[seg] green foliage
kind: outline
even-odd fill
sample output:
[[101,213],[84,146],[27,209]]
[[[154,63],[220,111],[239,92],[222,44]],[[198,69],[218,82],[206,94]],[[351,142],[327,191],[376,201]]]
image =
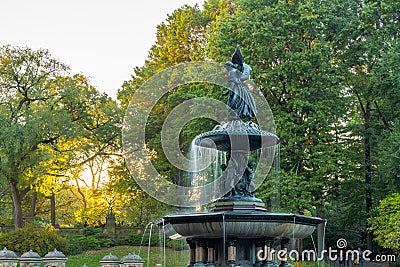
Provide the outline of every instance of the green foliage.
[[[342,134],[345,130],[344,123],[348,108],[344,89],[337,68],[331,64],[332,59],[330,51],[331,45],[323,32],[328,30],[323,21],[332,15],[319,1],[238,1],[236,14],[217,21],[209,41],[209,52],[211,57],[218,61],[226,61],[236,44],[240,44],[246,61],[253,69],[252,74],[255,82],[267,98],[274,115],[278,135],[281,141],[281,166],[282,170],[280,174],[281,204],[284,210],[298,213],[320,215],[326,211],[325,206],[335,194],[337,182],[345,178],[347,169],[347,152],[342,147],[347,142]],[[269,190],[268,186],[262,188]]]
[[90,227],[85,227],[82,234],[76,235],[68,236],[69,247],[68,254],[70,255],[74,255],[90,250],[96,250],[101,248],[113,246],[115,243],[114,239],[111,238],[104,234],[102,228],[96,228],[93,226],[88,226]]
[[25,227],[6,233],[0,237],[0,247],[7,247],[8,249],[20,254],[24,253],[30,250],[32,250],[38,253],[42,256],[55,249],[64,253],[67,253],[68,249],[68,242],[64,238],[59,235],[55,229],[50,227],[40,228],[36,226],[32,225],[26,225]]
[[[119,99],[125,108],[129,102],[130,97],[138,87],[152,75],[160,71],[177,64],[187,62],[200,61],[205,59],[205,47],[209,36],[208,31],[215,17],[215,10],[202,10],[197,6],[192,7],[185,5],[178,9],[168,16],[164,22],[157,26],[157,42],[150,48],[149,57],[144,66],[136,69],[131,81],[124,83],[122,90],[119,91]],[[218,95],[221,90],[217,90],[213,87],[202,84],[189,84],[180,86],[161,98],[154,107],[148,119],[146,129],[146,144],[150,149],[155,151],[155,155],[152,163],[160,174],[172,182],[176,182],[178,178],[178,170],[173,165],[169,163],[163,151],[161,144],[161,128],[165,119],[174,107],[186,100],[200,96],[207,96],[211,94]],[[180,146],[184,152],[188,151],[191,140],[199,133],[198,129],[202,126],[210,128],[213,124],[206,120],[197,119],[197,127],[188,127],[196,124],[192,121],[181,131]]]
[[100,242],[96,237],[92,236],[75,236],[71,238],[68,241],[70,245],[69,246],[68,254],[71,255],[76,255],[88,250],[96,250],[101,248]]
[[[87,78],[82,75],[69,75],[67,66],[52,57],[47,50],[34,50],[23,47],[2,46],[0,50],[0,137],[2,141],[0,145],[0,176],[1,184],[5,182],[9,185],[13,201],[15,223],[15,227],[21,227],[23,212],[22,203],[29,192],[33,189],[46,197],[56,194],[65,189],[68,183],[68,174],[75,173],[74,167],[81,167],[86,163],[96,162],[99,157],[105,157],[119,149],[118,143],[121,127],[119,126],[122,116],[116,102],[111,100],[106,94],[100,94],[94,87],[90,85]],[[34,208],[29,215],[34,216]]]
[[86,236],[94,236],[98,237],[103,235],[103,232],[101,228],[96,228],[93,226],[87,226],[89,227],[85,227],[83,231],[83,235]]
[[400,120],[395,120],[391,129],[391,130],[384,133],[386,137],[380,144],[380,148],[379,157],[380,168],[378,171],[381,179],[379,181],[383,188],[382,193],[386,194],[391,193],[400,192]]
[[398,35],[398,18],[393,18],[393,9],[399,5],[393,1],[324,1],[299,1],[239,0],[235,12],[216,21],[212,28],[208,44],[209,57],[217,61],[223,62],[229,59],[233,47],[240,44],[247,63],[253,68],[252,77],[267,99],[273,112],[278,134],[281,140],[281,169],[279,178],[272,181],[268,177],[257,193],[264,198],[271,194],[271,183],[279,182],[280,192],[272,192],[280,196],[281,209],[297,213],[317,215],[330,219],[327,227],[332,227],[327,237],[333,240],[343,236],[354,244],[365,243],[366,222],[372,206],[388,192],[396,189],[391,186],[399,183],[396,156],[397,149],[395,122],[398,116],[400,99],[398,64],[394,63],[399,58]]
[[52,58],[48,50],[33,50],[26,48],[3,46],[0,50],[0,97],[1,101],[0,114],[0,137],[2,141],[0,145],[0,180],[8,182],[11,189],[14,209],[15,227],[22,227],[22,211],[21,202],[33,183],[41,176],[48,174],[48,170],[41,163],[49,161],[54,156],[54,146],[59,138],[65,135],[72,126],[72,116],[65,109],[61,108],[61,102],[59,98],[62,93],[60,77],[68,70],[67,66]]
[[167,237],[166,236],[165,246],[169,248],[171,248],[177,250],[185,250],[189,249],[189,247],[185,240],[179,241],[181,240],[174,240]]
[[109,247],[113,245],[114,245],[115,241],[106,234],[104,233],[103,228],[96,228],[93,226],[89,226],[84,228],[83,235],[84,236],[88,238],[93,237],[97,239],[100,246],[103,247]]
[[373,233],[378,244],[384,248],[388,248],[400,253],[400,193],[395,193],[391,195],[380,201],[379,205],[376,208],[377,215],[371,218],[370,221],[371,225],[370,229]]
[[127,244],[135,246],[143,246],[147,245],[154,246],[159,246],[161,243],[161,239],[160,239],[158,234],[152,234],[151,239],[149,233],[142,234],[144,233],[131,233],[127,236],[126,240]]
[[5,198],[0,198],[0,225],[12,225],[13,221],[13,209],[12,204],[9,200],[4,197]]
[[[206,0],[203,8],[184,6],[176,10],[157,27],[157,40],[151,48],[144,66],[135,68],[132,79],[123,84],[118,96],[119,103],[97,92],[83,75],[69,75],[67,66],[51,57],[48,51],[7,46],[0,48],[0,223],[9,223],[13,212],[18,219],[14,225],[21,226],[23,213],[40,216],[46,220],[48,206],[46,198],[56,193],[59,221],[68,225],[78,222],[87,225],[102,225],[110,208],[115,212],[118,223],[143,227],[173,209],[151,198],[139,188],[128,171],[122,158],[115,158],[121,151],[121,129],[122,115],[136,89],[155,73],[177,63],[206,60],[225,62],[229,60],[236,43],[240,45],[246,61],[252,68],[252,78],[261,90],[271,106],[281,143],[281,169],[278,177],[271,173],[255,193],[266,202],[279,195],[280,210],[328,218],[327,243],[332,245],[340,237],[346,238],[351,246],[365,244],[367,218],[373,216],[371,229],[382,246],[394,248],[395,236],[387,231],[397,216],[396,203],[397,195],[385,197],[400,190],[399,132],[400,74],[399,20],[398,13],[400,2],[391,0],[344,1],[224,0]],[[158,101],[150,115],[146,132],[146,145],[156,152],[153,163],[157,170],[172,182],[178,182],[178,170],[168,162],[161,148],[161,127],[168,114],[180,103],[196,97],[209,97],[222,100],[219,87],[201,84],[191,84],[178,87]],[[94,228],[86,228],[85,233],[71,240],[70,253],[112,245],[113,241]],[[216,122],[199,117],[183,126],[179,134],[180,149],[185,153],[195,135],[213,128]],[[92,168],[92,180],[84,187],[80,185],[84,167]],[[97,183],[104,171],[109,171],[111,182],[101,189]],[[133,233],[127,241],[138,245],[143,236]],[[26,198],[35,196],[32,191],[37,192],[37,205],[29,212],[31,201]],[[95,169],[105,162],[110,163],[110,168]],[[12,190],[12,204],[7,200],[9,186]],[[161,244],[155,235],[149,243],[156,245]],[[372,213],[373,205],[379,205]]]

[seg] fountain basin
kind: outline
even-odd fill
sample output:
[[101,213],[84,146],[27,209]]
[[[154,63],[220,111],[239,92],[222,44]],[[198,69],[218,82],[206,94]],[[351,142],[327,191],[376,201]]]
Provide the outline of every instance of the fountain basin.
[[312,234],[319,224],[326,221],[319,218],[288,213],[256,212],[241,213],[235,212],[213,212],[211,213],[184,214],[164,216],[163,221],[165,233],[172,239],[193,238],[219,238],[223,237],[225,232],[227,237],[231,236],[241,238],[279,237],[290,238],[304,238]]
[[239,120],[237,121],[232,121],[218,125],[211,131],[203,133],[196,137],[194,141],[197,146],[217,149],[217,150],[226,152],[237,151],[242,151],[247,152],[257,150],[264,147],[272,147],[280,143],[278,136],[271,132],[260,130],[255,123],[249,122],[245,123]]
[[259,149],[263,147],[271,147],[276,145],[279,143],[279,139],[276,135],[269,132],[261,131],[248,130],[243,132],[239,131],[215,130],[199,135],[195,140],[195,144],[202,147],[213,148],[217,149],[217,150],[226,152],[233,151],[240,151],[244,150],[249,151],[253,151]]

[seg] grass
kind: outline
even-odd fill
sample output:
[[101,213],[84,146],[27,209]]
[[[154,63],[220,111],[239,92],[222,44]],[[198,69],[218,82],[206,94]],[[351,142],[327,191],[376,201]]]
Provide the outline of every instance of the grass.
[[111,253],[121,259],[122,257],[131,253],[139,254],[143,258],[144,262],[144,267],[153,267],[158,263],[165,267],[186,266],[189,261],[189,250],[177,250],[166,248],[165,254],[166,258],[166,266],[164,266],[163,261],[163,248],[157,247],[150,247],[150,261],[148,261],[148,247],[142,247],[139,253],[139,247],[135,246],[119,246],[105,249],[84,252],[84,253],[68,257],[68,259],[66,263],[66,267],[81,267],[85,265],[89,267],[96,267],[100,266],[99,261],[105,256]]
[[[139,253],[139,246],[119,246],[110,248],[85,252],[79,255],[69,256],[65,267],[81,267],[85,265],[89,267],[96,267],[100,266],[99,261],[105,256],[111,253],[121,259],[122,257],[131,253],[139,254],[144,260],[145,261],[143,267],[155,267],[156,264],[160,263],[163,267],[167,267],[186,266],[189,261],[189,250],[177,250],[166,248],[166,266],[163,263],[163,249],[159,247],[150,247],[150,261],[148,261],[148,249],[146,246],[142,247]],[[303,262],[292,262],[289,264],[293,267],[318,267],[318,262],[309,262],[305,261]],[[327,267],[330,265],[326,264],[324,265]]]

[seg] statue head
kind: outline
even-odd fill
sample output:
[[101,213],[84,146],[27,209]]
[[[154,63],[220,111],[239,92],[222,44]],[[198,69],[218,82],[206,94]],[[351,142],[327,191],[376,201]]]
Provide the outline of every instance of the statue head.
[[235,65],[230,61],[229,61],[225,63],[224,66],[226,69],[233,68],[235,68]]
[[225,171],[227,167],[227,165],[225,164],[221,164],[220,166],[223,171]]

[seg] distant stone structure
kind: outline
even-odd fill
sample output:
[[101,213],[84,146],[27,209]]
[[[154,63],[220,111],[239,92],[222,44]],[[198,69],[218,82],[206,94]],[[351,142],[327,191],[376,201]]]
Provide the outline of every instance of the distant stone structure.
[[104,232],[108,234],[115,234],[116,232],[117,225],[116,224],[116,219],[115,215],[112,210],[111,210],[109,214],[107,215],[106,219],[106,223],[105,227]]

